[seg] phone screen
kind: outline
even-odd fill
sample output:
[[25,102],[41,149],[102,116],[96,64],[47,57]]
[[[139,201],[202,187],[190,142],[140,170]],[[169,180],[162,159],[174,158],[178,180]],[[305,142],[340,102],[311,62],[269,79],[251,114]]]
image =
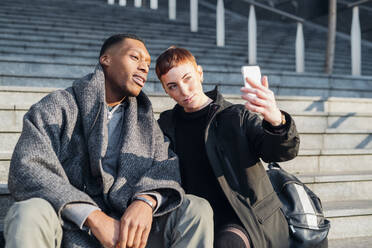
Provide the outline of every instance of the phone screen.
[[260,67],[258,66],[242,66],[241,70],[243,77],[245,87],[250,88],[252,87],[246,82],[245,78],[247,78],[247,77],[254,82],[258,84],[261,84],[261,76]]

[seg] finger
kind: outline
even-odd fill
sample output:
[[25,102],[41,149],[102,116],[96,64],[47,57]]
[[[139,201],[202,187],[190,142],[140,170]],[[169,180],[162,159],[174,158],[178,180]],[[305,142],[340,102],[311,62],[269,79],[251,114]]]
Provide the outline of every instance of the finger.
[[262,114],[266,111],[265,110],[263,107],[256,106],[248,102],[246,102],[245,105],[246,108],[251,111],[254,112]]
[[269,87],[268,80],[267,76],[263,76],[261,80],[263,86],[268,89]]
[[[258,84],[252,81],[248,78],[246,78],[247,81],[251,86],[254,89],[260,90],[265,93],[269,95],[272,95],[273,93],[268,87],[268,81],[267,76],[263,76],[265,77],[262,77],[261,82],[262,83]],[[249,87],[245,87],[246,89]]]
[[243,87],[239,90],[243,93],[247,93],[256,94],[257,89],[245,87]]
[[140,246],[142,237],[145,230],[145,227],[139,227],[137,230],[133,243],[133,247],[135,248],[139,248]]
[[243,95],[242,98],[246,100],[250,103],[254,105],[260,106],[262,107],[266,107],[268,105],[266,100],[261,99],[255,96],[250,95],[246,94],[248,95]]
[[266,100],[270,96],[270,92],[265,92],[259,89],[242,88],[241,87],[241,92],[246,93],[241,96],[244,100],[247,95],[249,96],[251,94],[255,95],[260,98]]
[[245,79],[248,84],[253,88],[257,88],[262,87],[260,84],[260,82],[256,82],[251,79],[252,78],[246,77]]
[[123,220],[122,220],[120,224],[120,235],[119,240],[120,244],[120,248],[127,248],[126,245],[127,245],[128,229],[129,229],[128,226],[127,221]]
[[129,225],[128,236],[127,243],[127,247],[133,247],[134,240],[137,234],[138,230],[138,225],[132,224]]
[[149,235],[151,228],[145,228],[145,229],[142,235],[140,244],[139,248],[145,248],[146,245],[148,240]]

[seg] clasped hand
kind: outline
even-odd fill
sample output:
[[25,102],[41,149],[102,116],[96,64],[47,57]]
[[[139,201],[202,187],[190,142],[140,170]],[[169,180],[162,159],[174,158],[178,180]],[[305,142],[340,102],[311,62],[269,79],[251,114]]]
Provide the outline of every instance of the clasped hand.
[[254,82],[248,78],[245,78],[246,82],[253,88],[242,87],[241,89],[242,95],[242,99],[246,100],[245,107],[249,110],[258,113],[262,114],[263,118],[273,126],[277,126],[281,124],[282,120],[281,113],[276,103],[274,93],[269,88],[267,76],[263,76],[261,80],[262,80],[262,85]]
[[152,223],[153,217],[152,208],[144,202],[138,201],[134,201],[129,206],[123,215],[120,221],[117,220],[105,214],[104,212],[97,210],[90,214],[85,225],[89,226],[93,234],[105,248],[143,248],[146,246]]

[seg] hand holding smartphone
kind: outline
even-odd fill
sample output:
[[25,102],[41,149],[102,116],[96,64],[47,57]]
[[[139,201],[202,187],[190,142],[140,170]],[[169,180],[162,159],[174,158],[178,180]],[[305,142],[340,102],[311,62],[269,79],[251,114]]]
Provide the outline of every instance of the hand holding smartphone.
[[242,66],[241,70],[243,77],[245,87],[250,88],[252,88],[246,80],[246,78],[250,78],[249,79],[257,84],[261,84],[261,76],[260,67],[258,66]]

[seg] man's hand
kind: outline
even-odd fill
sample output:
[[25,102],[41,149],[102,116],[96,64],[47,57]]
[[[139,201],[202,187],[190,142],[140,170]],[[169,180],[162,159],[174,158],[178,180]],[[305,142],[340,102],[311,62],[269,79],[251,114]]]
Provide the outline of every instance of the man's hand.
[[84,224],[89,227],[94,235],[100,242],[105,248],[114,248],[119,238],[120,225],[119,221],[115,219],[110,217],[103,212],[98,210],[95,210],[90,214]]
[[274,93],[269,89],[267,77],[263,75],[262,80],[262,85],[257,84],[252,81],[248,78],[244,79],[251,85],[252,88],[247,88],[245,87],[241,88],[242,96],[243,99],[247,100],[245,106],[248,110],[262,114],[265,120],[274,126],[279,126],[282,121],[282,115],[276,103]]
[[[125,248],[129,247],[138,248],[143,248],[146,246],[148,238],[151,228],[153,217],[153,209],[148,204],[144,202],[139,200],[134,200],[129,206],[123,215],[121,219],[120,226],[120,232],[119,243],[116,248]],[[148,195],[140,195],[153,202],[153,206],[156,206],[156,200]]]

